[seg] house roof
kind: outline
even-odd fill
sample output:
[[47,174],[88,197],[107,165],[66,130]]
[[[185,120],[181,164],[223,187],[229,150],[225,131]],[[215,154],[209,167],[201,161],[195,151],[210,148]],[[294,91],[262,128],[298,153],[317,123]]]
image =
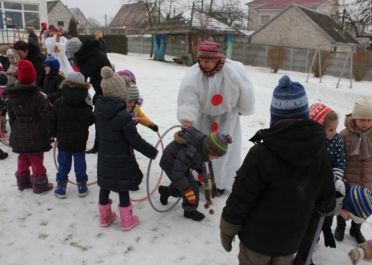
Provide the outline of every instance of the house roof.
[[258,6],[253,8],[258,9],[284,9],[291,5],[292,4],[297,4],[308,8],[315,9],[329,1],[330,0],[255,0],[253,1],[248,3],[248,5],[256,5]]
[[47,4],[47,12],[50,13],[51,11],[59,1],[48,1]]
[[293,8],[300,12],[312,23],[319,29],[321,33],[325,34],[332,42],[339,43],[347,43],[358,44],[358,42],[349,34],[345,31],[343,31],[341,27],[336,23],[328,16],[310,9],[295,4],[294,3],[281,12],[268,23],[254,32],[250,37],[252,37],[259,32],[271,24],[276,23],[276,19],[281,16],[285,14],[288,9]]
[[146,30],[149,33],[163,33],[168,34],[172,33],[176,34],[192,32],[201,32],[199,31],[208,32],[212,32],[216,34],[222,34],[229,33],[238,34],[242,34],[233,28],[223,23],[216,19],[196,10],[192,11],[191,10],[183,13],[180,17],[176,18],[170,19],[160,24],[156,25],[151,29]]
[[141,3],[138,3],[134,4],[123,4],[119,10],[110,24],[110,27],[123,27],[123,26],[127,27],[140,28],[144,26],[148,21],[148,10],[145,4]]

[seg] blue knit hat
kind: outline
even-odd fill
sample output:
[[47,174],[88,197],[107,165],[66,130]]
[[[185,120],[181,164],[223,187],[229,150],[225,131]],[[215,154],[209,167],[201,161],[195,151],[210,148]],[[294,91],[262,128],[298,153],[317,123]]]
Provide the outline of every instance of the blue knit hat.
[[363,219],[367,219],[372,213],[372,192],[366,188],[362,186],[356,185],[352,185],[346,182],[346,193],[342,208],[343,209],[351,213],[355,217]]
[[60,65],[59,60],[52,56],[48,56],[50,57],[47,57],[44,63],[45,66],[49,66],[51,70],[50,73],[58,73],[60,68]]
[[304,87],[300,83],[296,82],[292,82],[289,77],[285,75],[279,81],[278,86],[274,89],[270,112],[271,112],[271,119],[270,124],[271,126],[280,120],[285,119],[309,119],[309,112],[308,101]]

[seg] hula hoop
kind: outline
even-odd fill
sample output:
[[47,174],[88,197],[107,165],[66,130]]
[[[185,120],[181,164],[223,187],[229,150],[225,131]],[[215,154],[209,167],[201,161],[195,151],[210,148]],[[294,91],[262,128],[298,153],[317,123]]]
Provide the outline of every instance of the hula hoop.
[[[162,169],[161,172],[157,182],[153,189],[152,188],[151,192],[148,192],[148,189],[146,193],[147,195],[141,198],[138,198],[130,199],[131,202],[142,202],[146,200],[155,193],[158,188],[160,185],[162,178],[164,174],[164,172]],[[161,137],[159,133],[160,132],[156,132],[159,138],[159,140],[161,147],[162,151],[164,151],[164,145]],[[158,143],[155,147],[156,148],[158,147]]]
[[[171,205],[167,208],[165,209],[158,209],[154,204],[151,198],[150,187],[149,179],[152,162],[154,160],[150,159],[147,171],[146,180],[146,185],[147,197],[151,207],[157,212],[162,213],[164,213],[169,211],[175,207],[180,200],[182,198],[180,197]],[[160,138],[158,142],[156,143],[155,147],[157,150],[157,148],[162,141],[165,136],[172,130],[176,128],[183,128],[179,125],[175,125],[166,130],[159,138]]]
[[[58,172],[59,167],[58,162],[56,156],[56,152],[57,140],[56,138],[53,146],[53,158],[55,166]],[[98,182],[96,181],[91,181],[93,182],[88,182],[87,185],[88,186],[94,185]],[[72,184],[77,186],[78,184],[76,182],[69,180],[68,179],[68,183]]]
[[4,145],[8,147],[10,147],[9,140],[9,135],[5,134],[7,133],[2,134],[4,133],[0,133],[0,142]]

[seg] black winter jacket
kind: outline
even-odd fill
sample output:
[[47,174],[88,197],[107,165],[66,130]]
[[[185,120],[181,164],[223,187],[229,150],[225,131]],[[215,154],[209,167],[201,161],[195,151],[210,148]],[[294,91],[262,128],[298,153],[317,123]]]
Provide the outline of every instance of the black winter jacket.
[[61,84],[64,79],[64,77],[59,73],[53,73],[45,77],[42,90],[43,94],[44,93],[48,96],[48,100],[53,104],[57,98],[58,99],[61,96],[62,92],[61,88]]
[[102,188],[107,189],[112,191],[119,192],[137,189],[142,180],[142,174],[134,157],[133,148],[149,158],[155,158],[157,154],[157,150],[143,139],[139,134],[133,121],[132,116],[127,109],[126,104],[117,98],[98,96],[95,108],[96,120],[96,128],[99,140],[98,159],[97,171],[98,185]]
[[204,167],[205,169],[204,163],[208,161],[208,154],[205,139],[206,137],[203,133],[192,127],[189,127],[175,134],[175,140],[170,143],[165,149],[160,162],[160,166],[165,172],[175,186],[182,191],[189,187],[188,181],[185,177],[189,174],[191,169],[198,171],[199,173],[203,173]]
[[95,119],[91,106],[87,105],[85,100],[88,94],[89,84],[87,83],[80,83],[69,80],[65,80],[62,84],[62,97],[55,101],[51,115],[49,128],[52,135],[57,137],[58,143],[58,148],[66,152],[78,152],[85,151],[89,133],[89,126],[93,124]]
[[43,87],[44,75],[44,62],[46,58],[46,56],[42,54],[38,45],[33,42],[29,41],[28,46],[28,53],[25,59],[31,61],[33,65],[36,70],[37,76],[37,83],[35,84],[41,88]]
[[8,110],[11,128],[10,141],[10,145],[15,153],[36,153],[50,150],[50,137],[48,131],[48,118],[49,112],[48,101],[40,91],[38,87],[31,85],[25,85],[18,84],[6,87],[6,91],[8,96]]
[[232,191],[223,210],[223,218],[228,222],[235,225],[242,225],[242,229],[239,233],[240,240],[246,247],[255,252],[269,256],[280,256],[289,255],[297,251],[306,230],[313,211],[316,210],[322,214],[328,214],[332,212],[335,206],[335,191],[332,170],[326,148],[324,127],[311,120],[284,120],[277,123],[269,129],[259,131],[251,140],[259,143],[251,148],[236,176]]
[[96,94],[94,98],[94,104],[98,95],[102,95],[102,91],[100,83],[102,79],[101,74],[101,69],[105,66],[111,67],[111,64],[106,55],[103,51],[101,51],[99,42],[95,40],[89,40],[85,41],[80,49],[75,55],[76,63],[79,68],[81,73],[83,74],[86,79],[90,76],[90,82],[95,90]]

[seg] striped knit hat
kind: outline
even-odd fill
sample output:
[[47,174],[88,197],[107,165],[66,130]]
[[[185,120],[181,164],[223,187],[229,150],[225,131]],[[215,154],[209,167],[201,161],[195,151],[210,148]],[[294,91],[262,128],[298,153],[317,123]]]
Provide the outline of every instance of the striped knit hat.
[[214,42],[204,41],[205,42],[200,42],[198,47],[197,58],[200,59],[219,59],[224,56],[223,55],[220,50],[220,44]]
[[134,74],[129,70],[120,70],[122,71],[118,71],[117,74],[122,77],[126,77],[130,79],[129,80],[133,83],[136,84],[136,78]]
[[368,218],[372,213],[372,192],[366,188],[362,186],[356,185],[352,185],[346,182],[346,193],[342,208],[342,209],[347,211],[352,214],[352,218],[355,222],[360,223],[364,220]]
[[139,97],[139,92],[138,88],[136,84],[133,83],[129,86],[128,91],[128,101],[138,101]]
[[308,101],[304,87],[300,83],[296,82],[292,82],[289,77],[285,75],[279,81],[278,86],[274,89],[270,112],[271,112],[271,120],[270,124],[271,126],[280,120],[285,119],[309,119],[309,114]]
[[333,110],[324,104],[320,103],[315,103],[310,106],[310,118],[315,121],[322,125],[324,125],[325,118],[326,118],[329,113],[333,112]]
[[232,144],[232,139],[230,135],[227,135],[221,134],[217,132],[212,132],[206,139],[207,149],[209,154],[215,156],[219,157],[224,156],[227,152],[228,148],[228,144]]

